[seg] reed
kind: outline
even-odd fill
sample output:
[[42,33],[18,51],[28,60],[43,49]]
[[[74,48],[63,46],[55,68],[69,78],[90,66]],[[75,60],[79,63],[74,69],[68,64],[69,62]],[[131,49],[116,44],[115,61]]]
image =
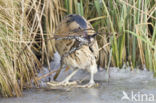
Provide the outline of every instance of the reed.
[[100,49],[99,50],[100,56],[98,64],[105,68],[109,68],[109,66],[114,66],[122,68],[124,64],[133,68],[142,68],[146,67],[148,70],[153,71],[156,75],[156,8],[156,0],[0,0],[0,93],[4,96],[21,96],[24,87],[30,87],[32,83],[37,85],[37,80],[35,79],[39,70],[43,64],[47,64],[50,70],[49,62],[52,58],[55,51],[54,40],[46,40],[54,34],[58,23],[64,16],[73,13],[78,14],[85,17],[92,24],[95,29],[99,34],[97,38]]
[[[102,47],[107,43],[111,43],[112,52],[113,56],[111,63],[111,67],[112,66],[122,67],[124,63],[134,68],[137,66],[140,66],[145,67],[153,71],[155,71],[155,47],[156,39],[155,35],[156,27],[155,21],[156,21],[156,9],[155,1],[153,0],[150,1],[146,0],[133,0],[129,1],[121,0],[111,0],[107,1],[101,0],[84,0],[86,1],[78,0],[74,0],[74,2],[66,2],[66,6],[63,7],[67,9],[68,9],[67,14],[74,13],[84,16],[90,21],[96,30],[96,31],[100,31],[99,37],[97,39],[99,42],[99,46]],[[107,66],[109,59],[108,55],[110,52],[110,47],[104,47],[100,52],[100,59],[99,63],[103,66],[107,67]],[[71,1],[73,0],[68,0]],[[69,7],[71,8],[66,8]]]
[[48,0],[0,0],[0,94],[7,97],[12,96],[21,96],[22,94],[23,88],[28,88],[38,84],[36,78],[38,72],[44,63],[49,65],[49,62],[53,55],[54,49],[54,40],[51,40],[47,41],[44,39],[51,37],[55,31],[54,31],[62,14],[61,15],[60,11],[65,10],[59,5],[61,5],[59,1],[54,1],[52,2]]

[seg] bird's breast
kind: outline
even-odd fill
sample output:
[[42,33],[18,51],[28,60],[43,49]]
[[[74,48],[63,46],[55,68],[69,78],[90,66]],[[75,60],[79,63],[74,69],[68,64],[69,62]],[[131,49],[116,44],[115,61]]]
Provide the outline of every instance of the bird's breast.
[[84,45],[80,48],[80,49],[75,51],[75,52],[64,58],[63,62],[67,65],[68,65],[74,68],[76,67],[77,68],[85,69],[91,65],[93,65],[96,60],[95,61],[95,56],[93,52],[90,50],[88,46]]

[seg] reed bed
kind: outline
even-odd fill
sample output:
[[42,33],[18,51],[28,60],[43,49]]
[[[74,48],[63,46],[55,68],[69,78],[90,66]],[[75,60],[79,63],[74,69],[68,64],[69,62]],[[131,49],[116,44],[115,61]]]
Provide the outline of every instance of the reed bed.
[[[64,0],[66,1],[62,1],[62,3],[67,10],[67,14],[75,13],[83,16],[89,20],[99,34],[97,38],[100,47],[100,56],[99,63],[102,67],[106,67],[107,68],[109,60],[111,59],[111,66],[116,66],[121,68],[124,64],[133,68],[137,67],[138,66],[142,68],[146,67],[147,68],[155,72],[156,60],[155,53],[156,55],[156,45],[155,47],[156,41],[156,23],[155,25],[156,19],[156,4],[155,6],[156,1],[152,0],[148,1],[148,0],[108,0],[110,1],[102,0]],[[109,55],[112,48],[112,56],[110,59]],[[107,46],[105,46],[107,44],[111,44]],[[103,46],[105,48],[101,49]]]
[[47,64],[50,71],[49,62],[52,58],[55,51],[54,43],[55,43],[53,39],[49,39],[55,32],[58,23],[65,15],[72,14],[78,14],[85,17],[92,24],[95,29],[99,34],[97,38],[99,46],[100,57],[98,63],[101,67],[108,68],[111,66],[122,67],[123,65],[130,66],[132,69],[137,67],[142,68],[146,68],[156,74],[156,0],[0,0],[0,94],[3,96],[21,96],[23,88],[31,87],[33,85],[37,86],[36,76],[42,65]]
[[[46,41],[45,39],[49,37],[52,32],[54,32],[56,25],[58,22],[57,18],[61,17],[61,13],[58,12],[59,2],[56,1],[52,2],[44,0],[0,0],[0,94],[7,97],[12,96],[21,96],[23,88],[28,88],[38,84],[36,78],[37,74],[41,68],[43,64],[47,63],[48,64],[53,55],[54,45],[53,47],[54,41],[52,40]],[[50,47],[48,46],[46,45],[50,45]]]

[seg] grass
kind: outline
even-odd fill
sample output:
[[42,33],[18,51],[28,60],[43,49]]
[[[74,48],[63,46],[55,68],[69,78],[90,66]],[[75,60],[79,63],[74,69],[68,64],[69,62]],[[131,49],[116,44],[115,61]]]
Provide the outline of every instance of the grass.
[[109,68],[109,66],[115,66],[120,68],[125,64],[132,67],[132,69],[137,67],[141,68],[145,67],[156,74],[156,8],[156,0],[50,0],[7,0],[0,0],[0,93],[4,96],[21,96],[23,88],[31,87],[32,83],[37,86],[36,76],[42,65],[47,64],[50,70],[49,62],[52,58],[55,51],[54,40],[45,40],[52,36],[55,32],[57,25],[62,18],[66,15],[74,13],[83,16],[88,20],[89,20],[99,34],[97,38],[100,49],[99,50],[100,56],[98,64],[105,68]]

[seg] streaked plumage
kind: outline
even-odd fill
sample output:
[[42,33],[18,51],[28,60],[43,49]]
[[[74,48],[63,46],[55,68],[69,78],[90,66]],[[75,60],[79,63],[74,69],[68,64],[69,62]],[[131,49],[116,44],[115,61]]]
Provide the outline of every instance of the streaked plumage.
[[[69,79],[79,70],[77,69],[85,69],[89,71],[91,75],[90,83],[85,86],[93,86],[94,84],[94,79],[93,77],[94,75],[97,71],[97,66],[96,62],[98,58],[98,54],[99,55],[97,42],[95,38],[88,38],[95,34],[95,32],[93,29],[93,28],[89,22],[84,18],[78,15],[72,14],[74,15],[70,15],[64,18],[60,24],[59,24],[57,29],[56,32],[56,36],[68,36],[72,35],[80,37],[79,39],[82,39],[87,40],[88,44],[83,43],[83,40],[71,39],[59,39],[55,41],[55,45],[57,50],[61,57],[63,57],[62,60],[63,64],[75,69],[73,73],[65,79],[62,83],[68,84],[69,83]],[[75,50],[71,53],[69,53],[72,49]],[[78,48],[76,51],[74,48]],[[80,46],[81,42],[83,45]]]

